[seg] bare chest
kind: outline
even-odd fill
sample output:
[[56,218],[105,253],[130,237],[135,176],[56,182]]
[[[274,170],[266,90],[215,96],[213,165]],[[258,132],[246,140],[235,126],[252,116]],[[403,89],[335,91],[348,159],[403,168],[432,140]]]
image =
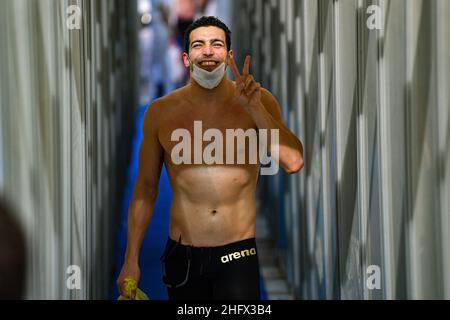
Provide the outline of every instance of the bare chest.
[[159,127],[158,138],[166,154],[170,154],[173,150],[181,141],[194,147],[201,147],[202,153],[212,141],[217,144],[221,144],[225,147],[229,138],[239,136],[239,134],[248,134],[252,131],[256,131],[256,125],[248,113],[240,106],[236,104],[217,108],[212,107],[210,108],[196,108],[186,104],[171,109],[162,120]]

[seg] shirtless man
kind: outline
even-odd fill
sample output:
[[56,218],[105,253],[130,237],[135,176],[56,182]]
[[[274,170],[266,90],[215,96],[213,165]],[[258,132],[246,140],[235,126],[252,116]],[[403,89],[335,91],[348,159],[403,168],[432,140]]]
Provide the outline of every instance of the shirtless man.
[[[182,128],[194,136],[194,121],[201,121],[203,131],[213,127],[225,135],[225,129],[278,129],[280,142],[276,145],[268,144],[272,153],[277,152],[279,166],[289,173],[297,173],[303,166],[303,148],[301,142],[283,123],[278,103],[271,93],[259,85],[249,73],[251,56],[246,57],[242,75],[234,62],[230,39],[230,31],[221,21],[213,17],[202,17],[193,23],[186,32],[183,59],[185,66],[190,68],[191,83],[151,103],[145,113],[143,123],[143,139],[140,146],[137,179],[134,188],[128,216],[128,240],[124,264],[117,281],[121,294],[125,296],[124,279],[129,276],[139,281],[138,255],[145,231],[150,221],[158,191],[159,180],[162,164],[165,163],[173,195],[170,211],[169,239],[161,259],[163,270],[163,282],[167,286],[170,299],[259,299],[259,269],[255,243],[256,219],[256,209],[255,196],[260,164],[201,164],[175,164],[172,150],[179,142],[172,137],[175,130]],[[231,66],[235,81],[228,80],[224,69]],[[203,149],[208,144],[203,142]]]

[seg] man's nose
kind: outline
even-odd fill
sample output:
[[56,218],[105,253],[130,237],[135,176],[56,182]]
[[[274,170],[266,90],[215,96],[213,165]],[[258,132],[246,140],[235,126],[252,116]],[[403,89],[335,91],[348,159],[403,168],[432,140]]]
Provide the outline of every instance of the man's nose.
[[203,50],[203,54],[206,56],[211,56],[213,53],[212,47],[208,45],[205,45]]

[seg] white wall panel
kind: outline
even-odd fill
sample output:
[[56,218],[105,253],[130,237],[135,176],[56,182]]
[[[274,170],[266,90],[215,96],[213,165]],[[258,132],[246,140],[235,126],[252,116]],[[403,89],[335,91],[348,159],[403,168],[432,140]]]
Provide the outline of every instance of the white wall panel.
[[[261,76],[258,80],[276,96],[281,105],[284,121],[304,142],[305,166],[301,173],[291,176],[283,174],[261,179],[266,214],[271,223],[274,240],[279,246],[279,258],[296,297],[307,299],[371,299],[448,298],[450,290],[450,252],[449,178],[450,104],[449,88],[450,74],[450,4],[444,0],[313,0],[287,1],[261,1],[263,20],[256,17],[257,11],[250,10],[242,14],[251,16],[256,25],[249,25],[237,19],[233,20],[235,52],[241,61],[240,52],[250,52],[246,37],[261,29],[262,64],[253,66]],[[379,267],[380,288],[368,288],[369,267]],[[382,28],[368,28],[367,20],[375,13],[367,9],[376,6]],[[238,1],[234,1],[234,12],[238,12]]]
[[[111,282],[115,228],[121,202],[119,197],[125,174],[132,130],[132,115],[137,103],[136,96],[136,1],[119,1],[1,0],[0,58],[1,118],[1,192],[17,209],[26,235],[28,256],[26,298],[39,299],[82,299],[107,297]],[[66,270],[69,265],[78,265],[81,270],[81,290],[69,290],[66,286]],[[66,24],[69,5],[77,5],[81,11],[81,29],[69,30]],[[96,29],[101,30],[101,38],[96,33]]]

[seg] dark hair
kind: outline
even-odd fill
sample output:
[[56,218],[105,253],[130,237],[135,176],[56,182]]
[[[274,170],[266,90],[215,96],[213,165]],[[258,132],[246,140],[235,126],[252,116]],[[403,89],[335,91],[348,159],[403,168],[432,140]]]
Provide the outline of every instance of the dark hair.
[[220,20],[216,17],[212,16],[203,16],[192,23],[186,30],[184,34],[184,48],[186,53],[189,53],[190,39],[190,35],[193,30],[200,27],[213,26],[220,28],[225,32],[226,40],[227,51],[231,50],[231,32],[227,26]]

